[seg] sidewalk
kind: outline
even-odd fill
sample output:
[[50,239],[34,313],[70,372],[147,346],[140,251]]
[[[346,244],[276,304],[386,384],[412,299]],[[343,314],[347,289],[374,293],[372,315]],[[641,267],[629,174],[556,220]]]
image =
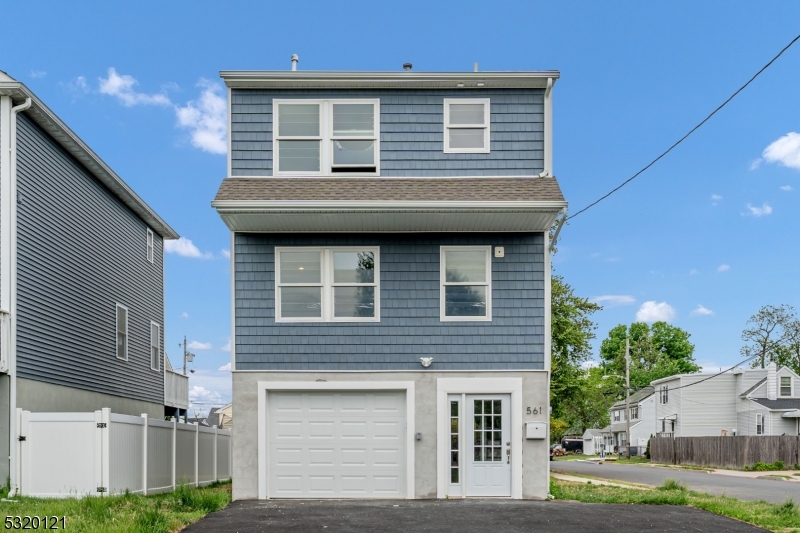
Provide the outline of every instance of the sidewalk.
[[619,483],[596,479],[574,476],[551,472],[550,476],[553,478],[564,481],[580,483],[600,485],[603,486],[609,486],[642,490],[649,490],[649,487],[644,487],[639,485]]

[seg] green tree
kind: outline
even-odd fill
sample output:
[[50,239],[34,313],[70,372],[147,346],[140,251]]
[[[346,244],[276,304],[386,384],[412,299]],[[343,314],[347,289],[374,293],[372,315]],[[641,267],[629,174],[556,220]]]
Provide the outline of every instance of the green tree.
[[589,428],[602,428],[609,424],[609,407],[617,400],[616,395],[617,391],[609,387],[609,381],[603,377],[604,373],[602,368],[597,367],[583,371],[577,386],[577,393],[563,400],[562,406],[562,417],[568,424],[571,432],[582,434]]
[[771,305],[764,306],[748,320],[747,326],[742,333],[742,340],[747,343],[741,350],[741,354],[745,357],[754,357],[751,366],[765,368],[766,364],[773,361],[778,362],[793,353],[797,353],[798,347],[793,350],[786,345],[791,346],[794,337],[795,344],[800,344],[800,338],[795,310],[792,306],[784,304],[776,307]]
[[573,397],[582,393],[584,385],[583,380],[585,372],[580,366],[591,357],[591,341],[595,336],[596,324],[589,318],[592,313],[602,309],[600,305],[591,302],[587,299],[575,295],[573,288],[565,282],[561,276],[553,275],[551,281],[551,329],[552,335],[551,358],[551,403],[554,419],[561,420],[569,425],[571,417],[566,409],[567,401]]

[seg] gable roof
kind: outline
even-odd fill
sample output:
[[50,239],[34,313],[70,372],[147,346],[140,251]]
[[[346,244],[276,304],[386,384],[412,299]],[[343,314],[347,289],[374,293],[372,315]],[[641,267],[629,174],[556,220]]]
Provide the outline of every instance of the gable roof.
[[180,236],[151,208],[94,152],[26,86],[0,71],[0,96],[11,96],[15,103],[21,103],[30,97],[32,106],[25,113],[86,168],[125,205],[145,222],[152,230],[165,239],[176,239]]
[[760,380],[751,387],[745,391],[740,395],[740,398],[745,398],[761,386],[767,381],[767,377],[765,377]]
[[[634,406],[653,395],[654,391],[648,388],[644,388],[630,395],[630,405]],[[617,409],[621,407],[623,408],[626,406],[626,402],[624,399],[618,402],[617,402],[611,406],[611,409]]]
[[591,428],[586,430],[583,436],[584,438],[601,436],[604,430]]

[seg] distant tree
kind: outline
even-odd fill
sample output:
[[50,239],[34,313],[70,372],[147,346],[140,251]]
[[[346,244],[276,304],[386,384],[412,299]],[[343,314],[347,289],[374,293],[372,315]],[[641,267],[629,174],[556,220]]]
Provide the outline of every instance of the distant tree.
[[747,327],[743,330],[741,338],[747,344],[741,349],[741,353],[745,358],[754,357],[751,366],[763,368],[770,362],[779,362],[792,354],[791,344],[793,337],[796,343],[800,344],[800,332],[796,332],[798,328],[795,310],[791,305],[783,304],[779,306],[768,305],[763,307],[748,320]]

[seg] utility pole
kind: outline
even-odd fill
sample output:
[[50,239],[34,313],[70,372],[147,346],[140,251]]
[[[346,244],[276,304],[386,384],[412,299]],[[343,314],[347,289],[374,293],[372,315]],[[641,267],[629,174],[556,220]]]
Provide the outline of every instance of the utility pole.
[[626,334],[625,356],[626,368],[626,432],[627,447],[626,455],[629,460],[631,456],[630,448],[631,444],[630,425],[630,369],[629,338]]
[[[187,340],[185,335],[184,340],[182,344],[178,346],[183,348],[183,375],[187,375],[187,361],[192,363],[195,355],[187,350]],[[191,371],[194,373],[194,370]]]

